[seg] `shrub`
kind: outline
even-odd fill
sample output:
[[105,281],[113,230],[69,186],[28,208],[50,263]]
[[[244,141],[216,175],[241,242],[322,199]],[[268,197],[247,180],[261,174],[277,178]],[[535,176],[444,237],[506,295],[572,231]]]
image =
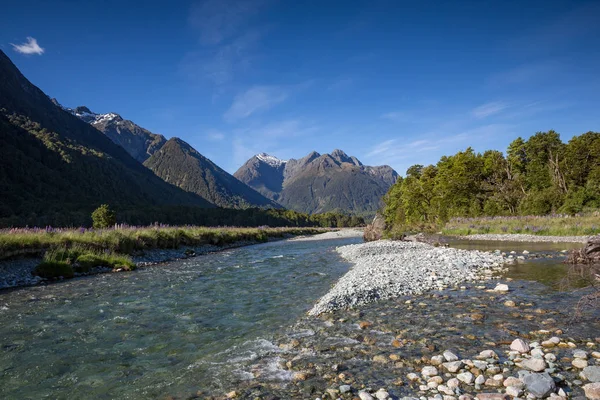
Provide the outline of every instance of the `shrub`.
[[65,278],[72,278],[74,275],[74,271],[72,267],[67,262],[63,261],[43,261],[34,270],[33,274],[47,279],[57,278],[61,276]]
[[95,228],[107,228],[116,224],[116,215],[114,211],[110,209],[107,204],[103,204],[95,210],[92,214],[93,226]]

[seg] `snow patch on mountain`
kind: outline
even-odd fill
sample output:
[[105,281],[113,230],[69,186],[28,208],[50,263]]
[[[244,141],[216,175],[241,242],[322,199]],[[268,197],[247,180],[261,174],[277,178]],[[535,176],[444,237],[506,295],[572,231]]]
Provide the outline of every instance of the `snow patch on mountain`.
[[264,162],[273,167],[278,167],[286,163],[288,161],[286,160],[282,160],[276,157],[270,155],[266,153],[261,153],[254,156],[258,159],[263,162]]

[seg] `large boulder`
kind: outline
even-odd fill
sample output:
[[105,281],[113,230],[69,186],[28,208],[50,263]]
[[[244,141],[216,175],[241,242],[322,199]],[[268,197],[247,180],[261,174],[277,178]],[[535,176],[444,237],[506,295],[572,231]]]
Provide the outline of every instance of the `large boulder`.
[[377,213],[371,224],[369,224],[365,227],[363,237],[364,241],[368,242],[373,241],[380,240],[386,228],[385,220],[383,216]]
[[587,264],[596,263],[600,263],[600,235],[596,235],[589,238],[588,240],[582,249],[577,249],[573,250],[569,258],[569,262],[578,264],[582,263]]

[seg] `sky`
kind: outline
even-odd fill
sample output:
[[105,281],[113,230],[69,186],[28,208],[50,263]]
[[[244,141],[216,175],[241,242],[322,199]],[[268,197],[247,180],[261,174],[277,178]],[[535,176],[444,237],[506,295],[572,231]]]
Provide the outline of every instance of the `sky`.
[[300,158],[314,150],[324,154],[339,148],[368,165],[390,165],[402,175],[410,165],[436,163],[442,155],[451,155],[470,146],[480,153],[488,149],[504,150],[513,139],[552,129],[560,133],[563,140],[600,127],[600,1],[563,0],[491,1],[370,0],[366,1],[301,0],[105,1],[52,1],[4,0],[0,17],[0,47],[32,83],[67,107],[83,105],[98,113],[114,112],[155,133],[182,138],[231,174],[255,153],[266,152],[283,159]]

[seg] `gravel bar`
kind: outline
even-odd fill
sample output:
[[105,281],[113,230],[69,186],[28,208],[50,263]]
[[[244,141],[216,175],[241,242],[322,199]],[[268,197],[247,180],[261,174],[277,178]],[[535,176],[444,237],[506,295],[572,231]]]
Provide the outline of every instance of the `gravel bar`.
[[461,236],[461,238],[471,240],[505,241],[510,242],[542,242],[565,243],[584,243],[588,241],[589,236],[545,236],[525,234],[473,234],[471,235]]
[[465,281],[476,281],[490,279],[493,273],[503,269],[505,260],[502,255],[493,253],[438,247],[423,243],[381,240],[367,243],[338,247],[337,251],[344,258],[354,264],[351,268],[317,304],[309,311],[309,315],[316,315],[342,308],[352,307],[382,299],[386,299],[404,295],[414,295],[421,294],[429,290],[438,290],[453,286]]

